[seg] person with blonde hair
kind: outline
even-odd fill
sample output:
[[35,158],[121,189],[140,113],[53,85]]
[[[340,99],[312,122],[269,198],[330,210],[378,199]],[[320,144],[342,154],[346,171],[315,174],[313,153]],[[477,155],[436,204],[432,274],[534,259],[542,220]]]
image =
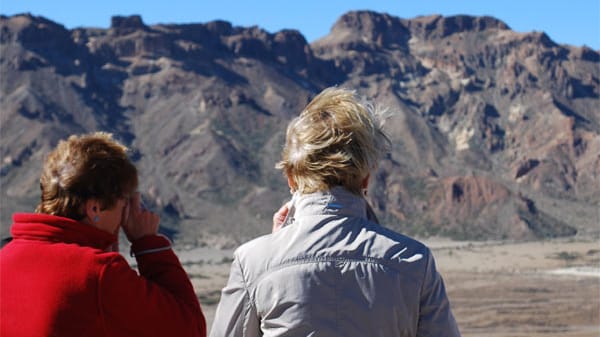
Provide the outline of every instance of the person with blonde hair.
[[289,123],[281,161],[277,165],[284,173],[293,196],[273,217],[273,233],[245,243],[235,251],[228,282],[223,289],[211,331],[210,337],[297,336],[383,337],[434,336],[460,337],[441,278],[430,250],[420,242],[382,227],[364,197],[371,173],[376,169],[378,160],[389,150],[390,142],[382,129],[381,110],[360,100],[354,91],[338,88],[328,88],[315,97],[298,116]]
[[[50,336],[73,337],[116,336],[206,336],[205,319],[189,279],[173,251],[169,240],[158,234],[159,216],[143,207],[137,189],[138,181],[137,170],[127,155],[127,148],[114,140],[110,134],[98,132],[69,138],[60,142],[45,161],[40,181],[41,199],[35,213],[15,213],[11,230],[12,240],[0,250],[0,337]],[[139,275],[115,249],[118,232],[122,228],[131,244],[131,253],[137,260]]]

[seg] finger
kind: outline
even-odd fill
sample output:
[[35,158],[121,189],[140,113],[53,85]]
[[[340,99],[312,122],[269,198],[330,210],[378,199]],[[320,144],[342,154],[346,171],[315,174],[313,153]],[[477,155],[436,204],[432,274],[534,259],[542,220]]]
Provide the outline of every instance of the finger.
[[285,220],[289,212],[290,204],[291,206],[291,201],[289,201],[282,205],[278,211],[274,213],[273,218],[273,226],[272,231],[275,232],[279,230],[282,227]]
[[141,195],[139,192],[135,192],[131,199],[132,203],[132,209],[139,212],[141,209]]
[[284,221],[285,219],[285,215],[278,212],[273,214],[273,222],[275,223],[279,223]]
[[274,217],[274,220],[279,222],[283,222],[287,216],[288,212],[277,212],[279,213],[275,213],[273,219]]
[[279,217],[286,217],[288,214],[291,201],[287,201],[289,202],[284,203],[276,213]]

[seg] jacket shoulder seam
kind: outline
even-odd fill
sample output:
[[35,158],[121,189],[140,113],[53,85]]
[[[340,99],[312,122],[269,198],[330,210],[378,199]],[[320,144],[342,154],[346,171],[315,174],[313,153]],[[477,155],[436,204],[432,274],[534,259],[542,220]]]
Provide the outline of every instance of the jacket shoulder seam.
[[[238,268],[240,269],[241,279],[243,283],[245,295],[248,299],[248,302],[245,309],[244,316],[244,321],[247,322],[251,318],[250,313],[253,307],[256,311],[254,304],[255,299],[254,298],[249,290],[248,282],[241,262],[238,258]],[[247,336],[247,324],[244,324],[242,330],[242,336]]]
[[[353,262],[373,264],[381,265],[391,269],[396,272],[400,272],[399,264],[404,263],[400,261],[394,261],[381,258],[371,257],[363,257],[357,258],[338,256],[326,256],[322,257],[310,256],[299,256],[285,260],[273,267],[266,269],[259,278],[256,279],[255,283],[260,283],[261,280],[273,272],[293,266],[302,264],[306,264],[328,262]],[[246,280],[244,279],[245,288],[248,289]]]

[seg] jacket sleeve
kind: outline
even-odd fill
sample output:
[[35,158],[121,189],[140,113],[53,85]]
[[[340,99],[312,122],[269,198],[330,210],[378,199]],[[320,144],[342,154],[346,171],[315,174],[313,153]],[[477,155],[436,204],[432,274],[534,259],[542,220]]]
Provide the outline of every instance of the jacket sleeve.
[[215,316],[210,334],[210,337],[249,337],[262,336],[260,329],[260,320],[257,315],[256,309],[252,303],[244,278],[243,271],[237,255],[232,264],[228,282],[222,291],[220,301]]
[[435,262],[431,252],[427,252],[428,259],[424,277],[424,281],[421,289],[420,300],[419,319],[417,333],[417,337],[435,337],[439,336],[456,337],[460,337],[460,333],[450,307],[450,303],[446,294],[443,279],[436,269]]
[[183,336],[206,337],[206,323],[192,285],[186,273],[170,246],[170,242],[166,238],[159,236],[148,236],[135,241],[131,246],[138,263],[139,275],[130,267],[125,259],[119,255],[106,265],[100,277],[98,299],[107,335],[114,336]]

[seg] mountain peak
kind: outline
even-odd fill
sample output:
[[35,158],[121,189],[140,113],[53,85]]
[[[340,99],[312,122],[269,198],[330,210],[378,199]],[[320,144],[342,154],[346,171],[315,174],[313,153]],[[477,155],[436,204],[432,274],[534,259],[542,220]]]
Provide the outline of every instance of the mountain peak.
[[399,18],[383,13],[379,13],[371,11],[351,11],[340,17],[333,26],[329,35],[316,44],[331,44],[355,41],[369,41],[381,46],[386,45],[397,44],[404,45],[409,39],[410,33]]
[[333,26],[329,35],[320,41],[320,44],[327,43],[338,43],[344,41],[353,41],[357,40],[374,42],[380,45],[388,45],[396,43],[405,44],[412,35],[425,39],[443,38],[456,33],[465,32],[481,32],[489,29],[508,30],[509,26],[500,20],[487,16],[475,17],[477,16],[460,15],[445,17],[440,15],[424,16],[411,19],[403,19],[388,14],[369,11],[351,11],[340,17]]
[[132,15],[130,16],[113,16],[111,19],[111,29],[116,30],[120,34],[127,34],[134,31],[139,30],[146,30],[148,27],[144,23],[140,15]]
[[438,38],[442,38],[456,33],[465,32],[480,32],[490,29],[507,30],[511,28],[502,21],[492,17],[484,16],[479,17],[466,15],[458,15],[445,17],[438,15],[423,16],[407,20],[408,26],[413,34],[427,39]]

